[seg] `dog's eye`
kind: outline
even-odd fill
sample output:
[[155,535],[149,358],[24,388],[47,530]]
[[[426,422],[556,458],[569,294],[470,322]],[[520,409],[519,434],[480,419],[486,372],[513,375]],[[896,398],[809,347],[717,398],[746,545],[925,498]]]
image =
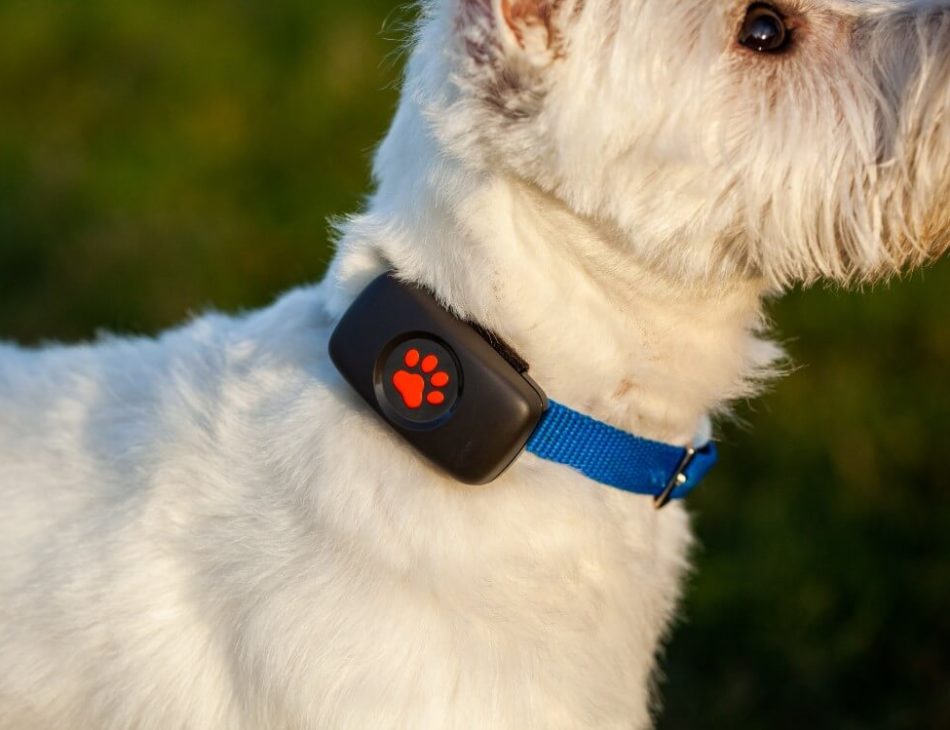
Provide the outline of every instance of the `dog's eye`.
[[754,51],[766,53],[775,53],[785,50],[791,40],[791,34],[781,14],[772,6],[760,3],[750,5],[739,36],[740,44]]

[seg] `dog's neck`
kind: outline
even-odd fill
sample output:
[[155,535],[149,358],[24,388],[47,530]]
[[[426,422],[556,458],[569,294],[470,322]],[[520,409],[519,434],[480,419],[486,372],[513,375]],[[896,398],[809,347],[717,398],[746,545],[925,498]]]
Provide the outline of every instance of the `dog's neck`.
[[338,315],[371,278],[389,267],[432,290],[451,311],[496,332],[531,364],[531,374],[552,398],[641,436],[686,445],[705,429],[710,414],[726,409],[730,400],[750,394],[780,353],[774,345],[755,336],[761,325],[761,285],[753,280],[689,284],[637,265],[624,242],[615,239],[608,230],[573,214],[565,205],[531,186],[502,174],[474,174],[432,152],[418,132],[401,134],[399,117],[376,162],[380,185],[365,214],[348,221],[330,276],[337,293],[331,306]]

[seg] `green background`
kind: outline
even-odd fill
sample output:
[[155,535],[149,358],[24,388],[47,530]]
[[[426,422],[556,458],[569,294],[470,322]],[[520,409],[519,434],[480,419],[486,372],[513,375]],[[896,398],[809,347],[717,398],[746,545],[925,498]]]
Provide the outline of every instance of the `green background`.
[[[0,0],[0,337],[28,343],[89,337],[99,329],[151,333],[210,306],[231,310],[261,306],[290,285],[319,278],[330,256],[327,219],[356,209],[368,188],[368,161],[394,107],[407,12],[388,0],[189,0]],[[755,403],[740,405],[737,422],[724,426],[723,466],[692,502],[701,545],[682,620],[666,656],[662,728],[950,728],[950,485],[947,436],[950,432],[950,261],[873,292],[797,291],[773,307],[775,325],[800,368]]]

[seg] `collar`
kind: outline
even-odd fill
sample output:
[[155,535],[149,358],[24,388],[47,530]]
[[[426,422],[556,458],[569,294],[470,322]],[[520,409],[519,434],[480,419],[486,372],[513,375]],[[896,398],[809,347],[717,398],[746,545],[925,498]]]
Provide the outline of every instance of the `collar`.
[[573,468],[596,482],[631,493],[653,497],[658,510],[675,499],[683,499],[698,486],[718,460],[716,445],[710,441],[698,446],[682,448],[636,436],[555,402],[549,402],[549,406],[529,440],[525,449],[536,456]]
[[659,509],[690,494],[717,462],[717,449],[711,441],[684,448],[639,437],[550,400],[528,374],[528,364],[494,334],[449,314],[428,291],[399,280],[390,272],[378,278],[363,291],[341,319],[330,339],[329,352],[335,367],[373,410],[414,448],[449,475],[466,484],[484,484],[495,480],[524,453],[568,467],[603,485],[652,498]]

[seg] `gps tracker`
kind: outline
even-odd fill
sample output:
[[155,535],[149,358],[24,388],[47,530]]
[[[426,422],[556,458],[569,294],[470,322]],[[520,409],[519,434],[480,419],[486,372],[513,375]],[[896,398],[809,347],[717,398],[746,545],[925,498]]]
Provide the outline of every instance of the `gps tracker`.
[[546,395],[526,374],[527,366],[497,339],[452,316],[427,291],[384,274],[363,291],[343,317],[330,338],[329,350],[332,361],[344,378],[375,411],[416,450],[455,479],[473,485],[489,483],[502,474],[520,455],[548,407]]

